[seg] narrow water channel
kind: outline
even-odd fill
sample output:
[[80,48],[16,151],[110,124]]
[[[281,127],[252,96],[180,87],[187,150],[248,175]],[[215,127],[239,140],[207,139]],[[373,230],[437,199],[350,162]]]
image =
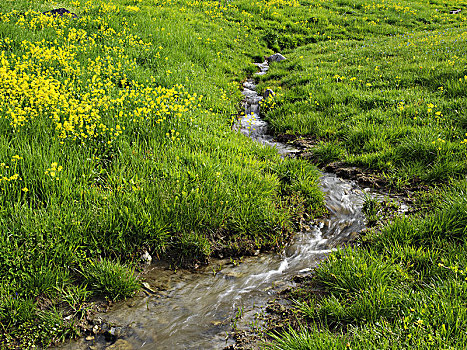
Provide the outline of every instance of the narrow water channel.
[[[323,173],[321,179],[321,187],[326,195],[326,204],[330,213],[329,217],[315,222],[302,225],[304,229],[296,234],[292,243],[280,254],[267,254],[245,258],[240,261],[217,261],[197,272],[183,271],[174,272],[157,266],[146,276],[148,281],[164,285],[167,291],[144,297],[138,297],[114,306],[110,312],[98,316],[113,326],[109,331],[124,341],[124,349],[221,349],[234,342],[228,335],[232,328],[232,319],[237,316],[248,322],[255,322],[254,315],[259,312],[276,292],[278,287],[287,285],[292,276],[305,273],[317,265],[335,247],[364,228],[364,218],[361,210],[364,196],[362,191],[354,182],[338,178],[332,174]],[[272,137],[267,135],[267,125],[259,116],[259,102],[262,98],[256,93],[254,80],[251,79],[244,83],[245,109],[245,117],[237,124],[237,129],[258,141],[278,149],[281,154],[296,152],[293,148],[273,141]],[[111,343],[102,336],[88,341],[83,339],[77,343],[69,344],[65,349],[103,349]],[[261,70],[260,74],[264,74],[268,68],[267,63],[257,64]]]

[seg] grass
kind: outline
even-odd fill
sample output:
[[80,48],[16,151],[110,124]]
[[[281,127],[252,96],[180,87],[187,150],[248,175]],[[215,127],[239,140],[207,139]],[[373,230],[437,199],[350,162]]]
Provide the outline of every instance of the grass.
[[[457,17],[450,15],[447,9],[439,9],[442,4],[420,7],[422,2],[413,1],[403,4],[388,2],[384,4],[360,3],[352,11],[339,7],[345,2],[332,2],[328,4],[330,15],[335,17],[340,13],[345,28],[365,16],[367,23],[361,30],[358,38],[334,36],[325,41],[304,45],[289,53],[289,61],[284,64],[273,65],[270,74],[263,79],[262,87],[279,91],[267,113],[267,118],[276,133],[287,133],[311,138],[320,142],[311,150],[318,164],[324,165],[337,160],[370,169],[398,187],[407,182],[421,181],[428,184],[445,182],[450,178],[462,178],[466,171],[465,137],[467,130],[463,119],[466,101],[464,92],[466,85],[464,16]],[[394,9],[400,19],[388,27],[384,22],[393,22]],[[379,32],[374,32],[375,22]]]
[[104,259],[103,260],[89,264],[82,272],[85,285],[91,289],[93,293],[111,298],[113,300],[118,300],[133,296],[139,289],[139,281],[134,272],[119,263]]
[[[233,0],[219,7],[219,1],[159,0],[67,1],[21,1],[0,3],[0,296],[1,346],[7,348],[45,347],[78,333],[75,322],[63,320],[70,314],[79,319],[84,303],[97,294],[115,300],[133,295],[139,284],[133,272],[142,252],[179,264],[205,261],[219,253],[233,256],[282,247],[293,231],[293,222],[302,215],[319,215],[324,212],[316,167],[302,160],[282,158],[274,151],[230,130],[240,112],[241,82],[257,70],[253,63],[278,50],[289,59],[271,66],[269,73],[261,79],[260,89],[272,88],[276,94],[262,105],[273,132],[311,138],[318,145],[310,150],[319,165],[337,161],[368,168],[399,189],[413,182],[439,188],[419,200],[426,213],[417,218],[399,218],[378,233],[369,234],[362,248],[337,252],[316,271],[316,283],[325,287],[328,294],[319,300],[310,295],[298,304],[310,325],[283,335],[273,348],[327,346],[365,348],[387,348],[400,343],[404,347],[462,347],[465,342],[464,264],[466,144],[465,95],[465,14],[449,14],[450,10],[467,5],[461,1],[359,1]],[[78,14],[79,18],[46,16],[39,13],[62,6]],[[368,212],[377,218],[377,210],[368,203]]]
[[[208,261],[209,257],[220,253],[233,256],[282,247],[293,230],[293,224],[301,215],[317,215],[323,211],[322,195],[318,189],[318,171],[312,166],[299,160],[283,159],[272,149],[259,145],[230,129],[239,111],[241,81],[256,71],[253,61],[270,51],[256,33],[248,1],[219,8],[218,1],[115,1],[111,2],[97,1],[21,1],[0,3],[0,212],[0,301],[1,347],[12,348],[46,347],[78,332],[77,324],[86,304],[93,295],[114,300],[130,297],[138,290],[139,282],[134,272],[143,251],[174,264],[188,264]],[[62,6],[77,14],[78,18],[44,15],[40,13]],[[253,11],[270,12],[269,7],[262,4]],[[259,45],[252,53],[251,43]]]

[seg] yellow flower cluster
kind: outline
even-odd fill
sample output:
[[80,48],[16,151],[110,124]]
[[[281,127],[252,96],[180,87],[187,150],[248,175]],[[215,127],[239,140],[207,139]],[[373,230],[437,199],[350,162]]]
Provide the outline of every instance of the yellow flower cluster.
[[58,165],[58,163],[57,162],[53,162],[50,167],[45,172],[45,174],[50,176],[50,178],[57,180],[59,180],[58,176],[56,175],[63,170],[63,167]]
[[[167,88],[158,86],[154,78],[144,83],[138,83],[128,78],[127,74],[135,70],[137,65],[126,53],[130,47],[142,52],[149,50],[151,45],[130,32],[130,26],[124,16],[118,26],[110,25],[119,11],[118,7],[110,3],[88,1],[80,12],[85,14],[78,19],[73,19],[69,16],[59,17],[48,16],[35,12],[0,14],[0,18],[17,26],[37,31],[49,26],[55,33],[55,40],[43,40],[35,42],[24,40],[19,43],[21,55],[14,55],[7,49],[14,40],[7,37],[0,40],[0,118],[5,118],[15,132],[20,132],[25,125],[49,128],[47,132],[52,131],[62,143],[68,140],[86,143],[93,139],[110,143],[124,133],[129,123],[143,123],[159,124],[171,118],[180,118],[199,104],[200,97],[188,94],[182,86]],[[89,53],[106,52],[105,56],[94,56]],[[101,15],[90,16],[85,13],[96,11]],[[87,32],[88,27],[100,29],[92,32]]]
[[276,8],[293,7],[297,7],[301,6],[299,1],[297,0],[263,0],[263,3],[267,6],[271,8]]
[[140,11],[139,7],[135,6],[126,6],[126,11],[131,12],[138,12]]
[[58,29],[63,27],[67,25],[72,18],[72,16],[67,14],[63,16],[57,17],[43,14],[32,10],[28,10],[24,15],[20,15],[20,13],[16,11],[13,11],[8,14],[1,15],[2,21],[10,21],[16,17],[18,18],[15,24],[26,29],[31,30],[38,30],[46,28],[53,28]]
[[365,12],[369,11],[374,12],[374,11],[391,10],[397,12],[406,13],[414,15],[418,14],[417,13],[417,9],[408,7],[409,6],[402,6],[400,2],[391,1],[383,1],[385,0],[381,1],[370,3],[363,5]]
[[24,158],[18,155],[14,155],[10,161],[15,164],[14,165],[12,169],[9,165],[8,165],[4,163],[0,163],[0,170],[2,173],[2,175],[0,175],[0,183],[2,186],[2,190],[6,189],[3,185],[7,183],[16,181],[20,181],[22,180],[20,176],[17,172],[17,163]]
[[276,107],[276,98],[273,98],[275,97],[271,95],[267,98],[262,99],[259,103],[262,110],[265,113],[272,110]]

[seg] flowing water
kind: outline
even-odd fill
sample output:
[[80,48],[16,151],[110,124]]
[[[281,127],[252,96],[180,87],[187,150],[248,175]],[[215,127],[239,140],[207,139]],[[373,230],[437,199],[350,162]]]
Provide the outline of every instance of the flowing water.
[[[196,272],[190,271],[171,271],[163,267],[156,267],[145,277],[155,289],[161,288],[165,291],[118,304],[107,313],[100,315],[107,324],[111,324],[110,333],[126,341],[121,349],[221,349],[234,342],[228,335],[232,328],[232,320],[241,318],[244,324],[256,320],[254,315],[261,311],[280,286],[290,285],[291,277],[306,273],[316,266],[330,251],[340,244],[350,239],[364,227],[364,218],[361,211],[364,193],[354,182],[340,179],[331,174],[323,173],[321,179],[321,187],[326,195],[326,204],[330,213],[329,217],[310,223],[302,223],[302,230],[295,235],[294,240],[281,254],[266,254],[245,258],[240,261],[216,261]],[[267,134],[267,124],[259,118],[259,102],[261,98],[255,91],[254,80],[244,82],[245,116],[237,125],[238,130],[260,142],[276,148],[283,155],[297,151],[289,146],[275,142]],[[103,349],[110,343],[102,336],[89,341],[83,340],[64,347],[70,349]],[[268,68],[267,63],[257,64],[261,70],[260,74],[264,74]]]

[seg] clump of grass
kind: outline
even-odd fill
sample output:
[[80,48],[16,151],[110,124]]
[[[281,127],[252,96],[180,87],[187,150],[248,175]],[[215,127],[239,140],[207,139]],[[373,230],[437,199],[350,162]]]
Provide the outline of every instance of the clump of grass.
[[3,326],[7,328],[14,327],[32,320],[36,316],[35,304],[32,299],[19,294],[13,289],[8,290],[3,290],[2,295],[0,301],[0,322]]
[[209,241],[204,235],[198,234],[194,232],[185,233],[180,236],[174,244],[175,253],[178,259],[182,262],[188,262],[199,261],[204,262],[210,255],[212,251],[211,243]]
[[377,198],[376,198],[370,194],[365,192],[364,195],[364,201],[362,209],[362,211],[365,215],[367,222],[367,226],[372,226],[379,220],[380,216],[379,214],[382,207],[381,203],[379,202]]
[[319,165],[325,165],[343,158],[345,151],[339,144],[335,143],[322,143],[311,149],[311,151],[313,156],[316,160]]
[[82,269],[81,273],[85,283],[94,294],[104,296],[112,300],[116,300],[125,299],[134,295],[140,289],[140,282],[136,275],[134,270],[123,265],[118,262],[107,259],[100,259],[102,260],[92,262]]
[[311,328],[302,327],[301,329],[297,330],[290,328],[282,334],[271,334],[274,343],[266,344],[264,348],[275,350],[310,350],[339,349],[346,349],[346,338],[343,336],[339,337],[325,330],[324,331],[320,330],[316,327],[309,327]]
[[323,193],[318,189],[319,179],[319,171],[312,165],[297,159],[288,159],[284,161],[276,163],[276,165],[272,167],[273,172],[278,176],[281,183],[281,191],[286,194],[300,196],[306,207],[308,213],[314,213],[318,215],[325,210],[322,204],[323,202]]

